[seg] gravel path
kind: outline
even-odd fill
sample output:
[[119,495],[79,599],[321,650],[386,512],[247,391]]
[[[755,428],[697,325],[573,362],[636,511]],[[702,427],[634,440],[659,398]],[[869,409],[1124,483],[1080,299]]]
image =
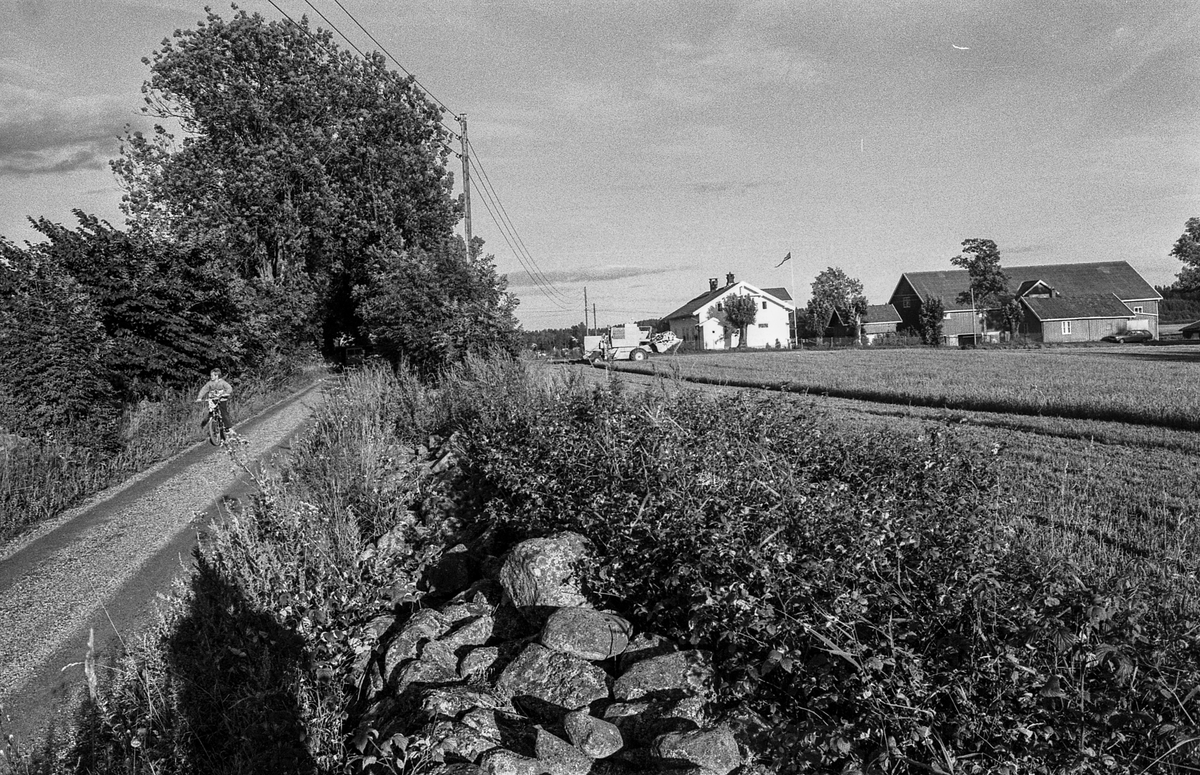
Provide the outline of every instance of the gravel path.
[[[82,662],[92,630],[100,656],[116,653],[120,641],[130,642],[154,618],[156,595],[169,589],[174,580],[190,570],[198,533],[218,514],[221,496],[247,487],[248,478],[227,451],[202,442],[99,496],[0,549],[0,705],[3,709],[0,732],[32,741],[52,726],[63,727],[82,681]],[[323,398],[320,382],[235,427],[247,443],[238,458],[265,463],[299,431]]]

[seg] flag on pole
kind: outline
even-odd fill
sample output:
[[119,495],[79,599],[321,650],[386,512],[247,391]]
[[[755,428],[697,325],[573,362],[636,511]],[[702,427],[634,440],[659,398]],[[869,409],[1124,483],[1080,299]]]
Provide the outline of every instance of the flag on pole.
[[778,268],[791,259],[790,250],[785,257],[777,264],[775,268]]

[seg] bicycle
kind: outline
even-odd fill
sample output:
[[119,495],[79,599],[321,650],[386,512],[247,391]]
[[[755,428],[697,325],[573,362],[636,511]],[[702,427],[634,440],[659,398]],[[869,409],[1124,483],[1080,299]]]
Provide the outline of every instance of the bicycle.
[[204,424],[208,433],[209,443],[214,446],[218,446],[226,440],[228,429],[225,424],[221,405],[228,403],[230,396],[223,394],[207,397],[209,415]]

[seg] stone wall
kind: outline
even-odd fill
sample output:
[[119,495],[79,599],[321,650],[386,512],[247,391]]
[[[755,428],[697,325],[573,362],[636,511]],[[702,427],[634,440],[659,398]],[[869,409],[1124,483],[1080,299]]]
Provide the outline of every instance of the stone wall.
[[749,771],[730,725],[715,722],[707,712],[712,671],[706,652],[680,649],[653,634],[636,632],[626,619],[591,607],[572,570],[588,558],[590,547],[580,535],[565,533],[520,543],[481,577],[474,580],[466,547],[455,547],[430,577],[445,603],[374,622],[375,644],[357,662],[360,696],[353,710],[354,746],[388,772],[388,759],[399,748],[428,762],[429,772],[462,775],[622,775],[636,773],[724,775]]

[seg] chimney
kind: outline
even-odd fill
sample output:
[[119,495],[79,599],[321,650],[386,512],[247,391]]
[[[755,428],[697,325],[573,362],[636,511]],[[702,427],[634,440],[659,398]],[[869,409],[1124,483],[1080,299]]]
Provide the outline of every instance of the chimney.
[[709,278],[710,291],[716,291],[718,287],[718,278]]
[[734,274],[731,272],[726,274],[726,285],[732,285],[735,281]]

